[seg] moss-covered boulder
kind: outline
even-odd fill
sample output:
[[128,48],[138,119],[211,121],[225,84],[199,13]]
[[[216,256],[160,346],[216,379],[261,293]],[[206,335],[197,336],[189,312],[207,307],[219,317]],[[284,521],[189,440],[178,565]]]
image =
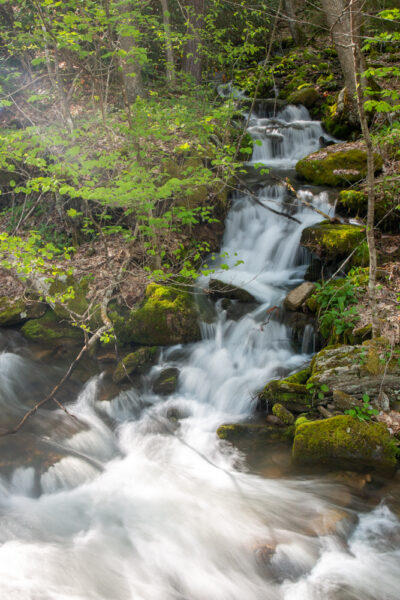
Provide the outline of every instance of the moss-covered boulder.
[[199,312],[194,298],[192,294],[172,288],[151,283],[147,288],[145,297],[140,307],[123,316],[114,310],[109,313],[113,322],[117,338],[122,343],[132,343],[140,345],[157,346],[166,346],[196,341],[200,339]]
[[339,468],[356,469],[372,468],[384,472],[394,472],[396,465],[396,447],[384,425],[377,423],[367,423],[350,416],[337,416],[328,419],[301,424],[296,428],[293,449],[293,457],[296,462],[303,464],[325,464]]
[[122,359],[113,373],[113,382],[118,383],[122,382],[125,380],[129,380],[129,376],[135,375],[143,373],[151,367],[156,360],[158,352],[158,347],[143,347],[129,354]]
[[278,417],[279,420],[284,424],[288,426],[293,425],[295,421],[293,414],[286,408],[281,404],[277,403],[273,405],[272,411],[274,416]]
[[25,337],[35,342],[51,345],[56,342],[59,343],[64,342],[68,344],[83,342],[84,338],[83,332],[80,328],[71,326],[67,322],[60,320],[52,310],[48,310],[46,314],[40,318],[27,321],[23,326],[21,330]]
[[277,403],[281,404],[288,410],[297,413],[307,412],[311,406],[311,396],[305,384],[311,373],[310,369],[305,369],[286,378],[269,382],[259,394],[259,402],[261,406],[272,406]]
[[280,443],[292,443],[294,432],[294,427],[279,427],[272,425],[256,423],[242,423],[240,424],[225,424],[220,426],[217,431],[217,435],[221,439],[229,442],[240,450],[245,453],[253,453],[264,452],[268,445]]
[[[360,143],[348,143],[344,144],[336,144],[323,149],[309,155],[296,164],[296,171],[299,176],[311,183],[317,185],[325,185],[337,187],[344,186],[354,183],[366,177],[367,169],[367,157],[365,147]],[[382,168],[383,162],[382,157],[378,154],[374,154],[375,162],[375,169],[378,173]]]
[[[375,222],[382,231],[389,232],[398,233],[400,221],[400,212],[396,210],[400,188],[398,181],[394,181],[394,177],[387,176],[376,179],[374,188],[375,194]],[[359,190],[342,190],[339,195],[337,206],[338,212],[349,217],[359,217],[366,220],[368,207],[368,199],[367,190],[363,187]]]
[[19,325],[30,319],[39,318],[44,315],[47,309],[46,305],[44,303],[36,302],[29,302],[23,299],[12,299],[8,297],[0,297],[0,327],[3,327]]
[[153,390],[156,394],[165,395],[173,394],[176,390],[178,382],[179,373],[179,369],[174,367],[170,367],[162,370],[156,379],[153,384]]
[[236,300],[247,303],[256,302],[255,298],[250,293],[243,289],[228,283],[215,279],[211,279],[209,283],[208,291],[211,296],[226,298]]
[[373,401],[377,399],[381,392],[385,392],[391,398],[395,398],[400,388],[400,366],[395,358],[387,359],[390,354],[390,345],[384,340],[370,340],[360,345],[343,345],[327,347],[322,350],[312,359],[312,372],[309,381],[317,390],[326,385],[328,391],[324,395],[329,396],[333,394],[336,389],[360,399],[366,392]]
[[365,229],[356,225],[342,224],[333,224],[325,220],[324,222],[305,228],[302,233],[301,240],[301,245],[307,248],[312,252],[323,259],[325,263],[333,264],[349,255],[357,247],[352,264],[361,265],[368,262],[368,251],[365,240]]
[[288,96],[288,100],[289,104],[300,104],[310,108],[316,104],[320,97],[318,90],[314,87],[310,86],[311,87],[305,87],[299,90],[296,90]]

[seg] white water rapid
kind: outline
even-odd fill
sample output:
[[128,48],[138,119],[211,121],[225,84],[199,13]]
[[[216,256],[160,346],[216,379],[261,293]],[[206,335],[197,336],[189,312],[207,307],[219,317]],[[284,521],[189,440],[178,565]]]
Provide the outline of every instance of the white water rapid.
[[[302,229],[321,218],[285,192],[281,185],[266,183],[257,193],[262,206],[248,196],[237,196],[227,219],[223,249],[232,265],[239,259],[244,263],[213,276],[246,288],[259,302],[234,321],[218,302],[216,322],[202,325],[203,341],[192,345],[165,349],[160,361],[138,387],[122,392],[111,401],[101,400],[102,377],[93,377],[68,407],[84,426],[74,424],[59,410],[45,410],[32,420],[27,430],[3,441],[1,451],[4,459],[6,444],[31,444],[30,460],[4,472],[0,481],[0,598],[6,600],[397,600],[399,596],[400,522],[386,504],[369,503],[329,476],[264,477],[248,470],[240,453],[215,436],[220,424],[241,420],[253,413],[255,392],[271,379],[299,368],[310,359],[313,331],[305,330],[302,354],[293,347],[290,329],[275,316],[268,322],[268,309],[280,305],[288,289],[302,281],[306,268],[298,245]],[[18,336],[3,338],[4,351],[0,356],[0,406],[14,418],[33,388],[42,386],[42,378],[59,375],[59,367],[40,367]],[[307,110],[288,107],[274,121],[265,120],[264,126],[282,136],[277,150],[269,137],[256,147],[253,161],[286,167],[318,145],[321,126],[310,121]],[[180,368],[177,392],[166,398],[153,394],[151,384],[159,371],[167,366]],[[332,210],[325,192],[299,192],[326,212]],[[278,465],[287,457],[269,448],[271,464]],[[299,222],[271,213],[266,207],[293,215]],[[350,481],[357,489],[357,476]]]

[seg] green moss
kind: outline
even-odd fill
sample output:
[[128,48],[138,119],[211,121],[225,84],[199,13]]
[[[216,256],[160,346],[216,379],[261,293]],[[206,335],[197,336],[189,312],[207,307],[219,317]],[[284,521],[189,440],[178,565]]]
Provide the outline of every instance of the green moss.
[[147,287],[145,299],[140,307],[124,316],[114,312],[110,315],[113,321],[117,336],[123,342],[154,346],[164,346],[191,342],[200,339],[200,332],[198,322],[199,313],[192,294],[156,284],[151,284]]
[[[327,185],[336,187],[343,186],[356,182],[366,177],[367,169],[367,160],[366,151],[358,147],[345,148],[347,147],[341,144],[340,151],[337,145],[312,154],[299,161],[296,165],[296,172],[306,180],[316,185]],[[383,163],[382,158],[379,154],[374,154],[375,160],[376,172],[381,170]]]
[[282,404],[278,403],[273,405],[272,411],[273,415],[274,415],[279,418],[282,423],[289,426],[294,424],[294,417],[292,413],[288,410],[282,405]]
[[288,102],[291,104],[301,104],[307,107],[307,108],[311,108],[317,102],[320,97],[319,92],[313,87],[306,87],[299,90],[292,92],[288,97]]
[[342,190],[339,195],[339,204],[346,208],[349,214],[353,216],[360,216],[364,217],[366,215],[367,209],[368,200],[367,196],[364,192],[352,190]]
[[309,421],[306,416],[300,416],[296,419],[295,424],[295,428],[296,428],[305,423],[309,423]]
[[379,423],[366,423],[349,416],[337,416],[320,421],[316,421],[299,425],[296,429],[293,451],[293,457],[295,461],[303,463],[317,463],[332,464],[340,468],[356,468],[371,467],[386,471],[392,471],[396,468],[395,447],[385,426]]
[[41,303],[29,303],[22,299],[13,300],[8,297],[0,297],[0,326],[2,327],[18,325],[23,323],[30,318],[37,318],[43,316],[46,310],[45,305]]
[[263,403],[270,405],[276,403],[283,405],[287,410],[295,412],[302,412],[307,410],[310,405],[310,395],[305,385],[310,373],[310,369],[305,369],[287,378],[279,380],[274,380],[268,383],[259,395],[259,400]]
[[155,362],[158,350],[158,347],[147,347],[145,348],[141,348],[132,353],[128,354],[118,365],[113,374],[113,378],[114,382],[119,383],[129,377],[127,376],[143,372]]
[[44,316],[38,319],[33,319],[26,322],[21,329],[22,333],[30,340],[46,344],[64,339],[69,340],[83,341],[83,331],[77,327],[73,327],[59,320],[53,311],[49,310]]
[[335,261],[343,257],[347,257],[350,252],[364,241],[365,235],[365,230],[355,225],[339,224],[332,224],[326,221],[307,228],[302,231],[301,244],[320,256],[322,256],[329,261]]

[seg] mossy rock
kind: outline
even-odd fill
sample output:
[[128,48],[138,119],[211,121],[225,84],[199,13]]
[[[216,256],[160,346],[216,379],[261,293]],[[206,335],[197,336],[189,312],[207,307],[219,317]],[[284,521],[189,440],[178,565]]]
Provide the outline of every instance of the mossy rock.
[[293,425],[295,420],[293,414],[286,408],[281,404],[279,403],[275,403],[272,409],[273,416],[274,415],[279,418],[282,423],[288,426]]
[[396,467],[396,448],[384,424],[362,422],[350,416],[337,416],[323,420],[300,424],[296,429],[293,450],[293,457],[296,462],[303,464],[325,464],[339,468],[343,468],[355,470],[367,468],[372,468],[384,472],[393,473]]
[[318,91],[315,87],[309,86],[295,91],[291,93],[288,97],[288,102],[291,104],[299,104],[303,105],[308,108],[313,107],[319,99],[320,95]]
[[[375,224],[379,224],[381,231],[398,233],[400,220],[400,216],[399,212],[396,208],[398,204],[399,186],[397,182],[395,183],[391,177],[384,177],[376,180],[375,185],[375,207],[374,211],[375,219]],[[360,217],[366,220],[368,209],[368,198],[367,191],[363,189],[361,190],[342,190],[339,195],[337,207],[338,212],[347,216],[356,217]]]
[[374,403],[382,390],[391,398],[400,388],[400,366],[394,357],[388,362],[387,356],[390,351],[390,344],[384,340],[377,339],[367,341],[360,345],[341,345],[326,347],[313,357],[311,366],[312,372],[309,381],[317,390],[323,385],[329,388],[328,396],[333,394],[334,390],[339,390],[360,399],[366,392]]
[[159,346],[166,346],[196,341],[200,339],[199,312],[193,295],[183,291],[151,283],[147,288],[144,301],[138,309],[131,311],[124,316],[114,311],[109,314],[113,322],[117,338],[121,343],[133,343],[138,345]]
[[208,291],[211,296],[226,298],[241,301],[239,302],[251,303],[256,301],[254,297],[250,293],[243,289],[224,282],[216,279],[211,279],[209,283]]
[[129,376],[143,373],[150,368],[152,364],[156,361],[158,351],[158,347],[143,347],[145,348],[140,348],[124,357],[115,370],[113,374],[113,380],[115,383],[119,383],[125,380],[129,380]]
[[277,427],[273,425],[269,425],[256,423],[243,423],[241,424],[225,424],[220,426],[217,431],[217,435],[221,439],[229,442],[240,450],[245,453],[264,453],[268,446],[279,443],[292,443],[294,432],[294,427]]
[[328,263],[335,263],[340,260],[347,257],[353,250],[359,246],[359,253],[356,252],[352,264],[362,264],[368,260],[368,255],[365,255],[364,247],[365,235],[365,229],[355,225],[343,224],[334,224],[327,221],[303,229],[300,243]]
[[35,302],[30,303],[22,299],[14,300],[8,297],[0,297],[0,326],[5,327],[19,325],[25,322],[29,319],[41,318],[45,313],[47,309],[45,303]]
[[[89,303],[87,297],[89,290],[90,277],[84,277],[78,281],[71,275],[64,277],[59,277],[53,280],[50,286],[48,294],[51,299],[49,303],[57,316],[61,319],[66,319],[77,318],[86,314],[89,307]],[[89,324],[93,330],[102,325],[99,307],[93,309]]]
[[311,373],[310,369],[305,369],[284,379],[270,381],[259,394],[259,400],[260,404],[270,406],[276,403],[283,405],[288,410],[296,413],[300,413],[308,411],[311,405],[311,397],[305,385],[307,380]]
[[162,395],[166,395],[173,394],[176,390],[178,382],[179,373],[179,369],[174,367],[170,367],[162,370],[156,379],[153,385],[153,389],[154,393]]
[[83,332],[80,328],[71,326],[67,323],[59,320],[56,314],[50,309],[44,316],[38,319],[33,319],[26,322],[23,326],[21,330],[25,337],[32,341],[44,344],[52,344],[55,342],[65,341],[67,344],[83,342],[84,338]]
[[[367,156],[365,148],[361,143],[355,144],[336,144],[323,149],[309,155],[296,164],[296,170],[297,174],[307,181],[315,185],[330,186],[338,187],[345,186],[365,178],[367,173]],[[375,162],[375,172],[379,172],[382,168],[383,162],[382,157],[378,154],[374,154]]]

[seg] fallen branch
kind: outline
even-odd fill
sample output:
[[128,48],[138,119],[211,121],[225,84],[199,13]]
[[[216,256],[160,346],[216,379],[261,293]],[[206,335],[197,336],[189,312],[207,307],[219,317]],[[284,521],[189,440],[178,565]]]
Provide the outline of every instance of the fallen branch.
[[286,213],[276,210],[262,203],[259,199],[237,175],[233,177],[235,177],[242,187],[244,187],[247,194],[259,205],[265,209],[279,216],[282,216],[299,224],[301,224],[301,221],[295,217]]

